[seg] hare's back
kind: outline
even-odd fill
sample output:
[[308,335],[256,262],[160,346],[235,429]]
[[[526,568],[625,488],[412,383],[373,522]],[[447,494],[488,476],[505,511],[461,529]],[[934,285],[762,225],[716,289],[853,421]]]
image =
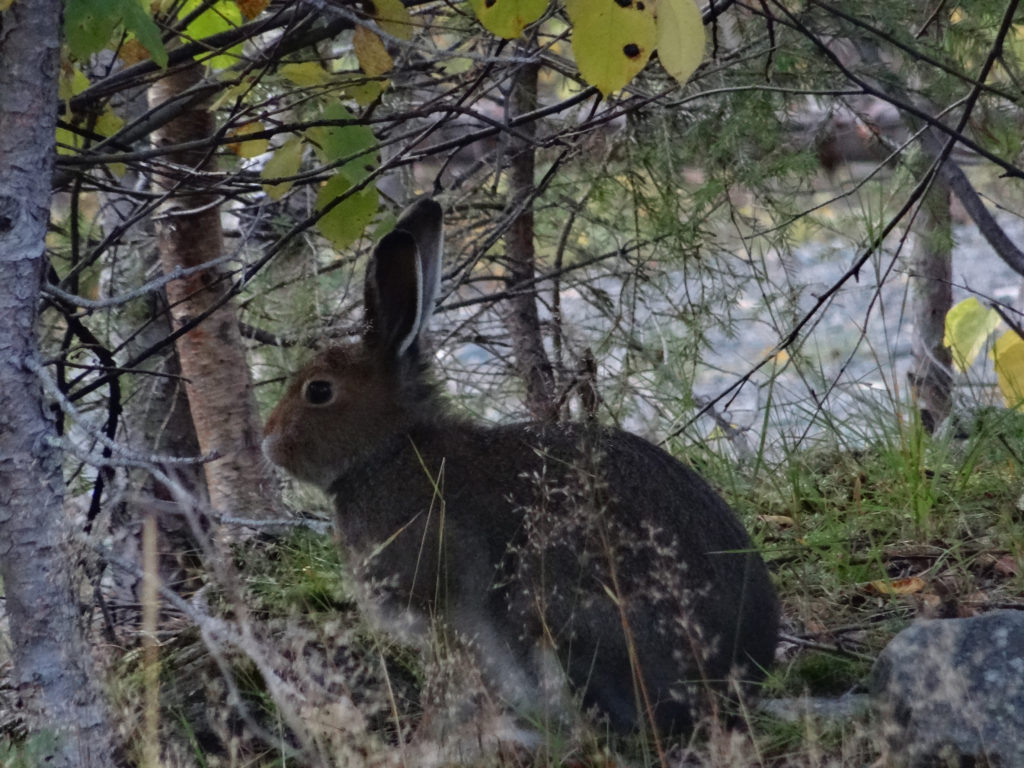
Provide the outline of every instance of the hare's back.
[[[739,668],[742,679],[758,679],[772,661],[777,634],[778,604],[765,566],[736,514],[696,472],[641,437],[618,430],[578,425],[540,426],[528,424],[500,428],[487,436],[486,466],[477,477],[507,487],[506,519],[513,521],[511,568],[502,576],[517,585],[514,594],[522,596],[521,616],[542,605],[544,630],[560,641],[570,676],[583,691],[587,704],[596,704],[622,726],[634,717],[628,644],[633,645],[651,693],[666,701],[657,718],[670,731],[685,726],[686,717],[672,703],[681,680],[722,680]],[[624,620],[631,626],[628,643],[622,629]]]
[[575,424],[551,425],[519,424],[473,433],[450,451],[456,458],[450,468],[464,467],[465,477],[448,487],[467,503],[448,504],[452,515],[468,517],[467,525],[486,525],[495,557],[510,543],[525,552],[556,548],[564,558],[566,571],[603,557],[593,549],[603,547],[623,565],[621,577],[635,592],[660,594],[671,585],[682,587],[707,622],[730,634],[759,641],[760,646],[773,648],[777,601],[765,566],[737,515],[698,473],[652,443],[622,430]]

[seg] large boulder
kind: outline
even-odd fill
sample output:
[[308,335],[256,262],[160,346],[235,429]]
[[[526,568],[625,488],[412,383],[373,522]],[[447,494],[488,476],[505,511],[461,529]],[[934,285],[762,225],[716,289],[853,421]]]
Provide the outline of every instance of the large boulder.
[[886,764],[925,768],[935,766],[1000,766],[1018,768],[1024,765],[1024,612],[1006,610],[966,619],[922,620],[899,633],[882,652],[872,671],[871,690],[880,712],[889,755]]

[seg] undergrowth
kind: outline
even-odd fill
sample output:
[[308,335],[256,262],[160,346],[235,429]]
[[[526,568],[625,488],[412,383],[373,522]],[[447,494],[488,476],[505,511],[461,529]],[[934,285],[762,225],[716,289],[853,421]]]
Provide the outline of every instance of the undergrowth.
[[[763,685],[761,707],[747,706],[737,730],[711,723],[690,743],[667,752],[670,764],[704,766],[842,766],[867,764],[879,758],[878,730],[866,708],[843,717],[821,715],[795,702],[861,693],[873,660],[890,638],[915,617],[969,616],[996,606],[1023,605],[1021,500],[1024,448],[1024,416],[1002,410],[984,410],[931,436],[912,417],[893,419],[891,427],[859,445],[821,444],[771,461],[765,456],[740,464],[704,450],[692,459],[736,508],[766,557],[783,604],[784,624],[776,667]],[[331,536],[301,529],[284,536],[259,538],[235,546],[233,586],[210,584],[206,598],[210,612],[247,628],[251,642],[272,652],[288,683],[303,691],[316,689],[311,701],[348,701],[360,717],[360,734],[298,732],[261,667],[241,648],[211,654],[195,627],[171,633],[163,640],[161,662],[162,739],[166,766],[427,764],[418,740],[431,725],[421,722],[429,699],[440,695],[430,682],[444,677],[452,687],[465,685],[462,668],[438,672],[418,650],[370,632],[357,611],[343,561]],[[516,766],[658,765],[659,757],[648,745],[569,733],[533,722],[540,747],[475,752],[461,764]],[[136,738],[142,694],[141,655],[133,653],[122,658],[115,685],[126,735]],[[17,752],[5,744],[3,765],[19,765]],[[320,726],[330,731],[330,712],[322,708]]]

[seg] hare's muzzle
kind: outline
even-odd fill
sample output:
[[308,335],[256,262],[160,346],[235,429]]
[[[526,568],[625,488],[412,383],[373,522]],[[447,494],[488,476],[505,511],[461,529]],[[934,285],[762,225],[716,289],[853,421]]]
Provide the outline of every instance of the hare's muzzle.
[[264,456],[275,465],[281,466],[282,462],[282,458],[280,453],[281,445],[280,436],[276,433],[266,433],[261,443],[261,449]]

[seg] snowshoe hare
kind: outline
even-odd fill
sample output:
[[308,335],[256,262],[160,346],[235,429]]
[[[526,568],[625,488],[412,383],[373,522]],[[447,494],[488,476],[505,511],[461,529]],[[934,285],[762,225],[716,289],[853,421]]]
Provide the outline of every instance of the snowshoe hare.
[[654,728],[662,735],[687,735],[718,693],[728,696],[762,678],[773,657],[778,623],[778,604],[765,566],[735,514],[695,472],[653,444],[623,431],[591,425],[526,423],[491,427],[450,413],[420,352],[420,335],[432,312],[439,285],[443,242],[441,207],[424,198],[409,208],[376,247],[365,278],[365,328],[361,341],[323,350],[297,374],[266,424],[263,450],[269,459],[299,479],[322,487],[336,503],[338,535],[362,590],[361,601],[369,616],[388,630],[422,640],[440,627],[470,647],[489,690],[520,712],[537,704],[553,666],[575,694],[619,733]]

